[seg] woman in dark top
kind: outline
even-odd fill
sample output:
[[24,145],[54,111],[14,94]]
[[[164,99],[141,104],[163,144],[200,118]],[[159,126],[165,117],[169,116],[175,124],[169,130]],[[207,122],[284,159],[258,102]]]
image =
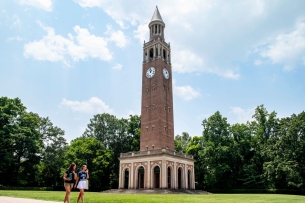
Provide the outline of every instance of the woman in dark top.
[[[80,191],[78,198],[76,202],[77,203],[81,198],[82,202],[83,203],[84,203],[84,190],[87,189],[88,189],[87,180],[88,178],[89,180],[89,172],[86,165],[83,165],[81,169],[81,172],[80,170],[77,177],[77,187]],[[75,188],[76,186],[76,185],[74,186]]]
[[69,167],[67,171],[66,172],[63,177],[64,181],[64,185],[66,192],[64,200],[64,203],[66,203],[67,200],[67,203],[70,203],[70,193],[72,189],[74,184],[77,177],[76,172],[75,174],[76,164],[72,163]]

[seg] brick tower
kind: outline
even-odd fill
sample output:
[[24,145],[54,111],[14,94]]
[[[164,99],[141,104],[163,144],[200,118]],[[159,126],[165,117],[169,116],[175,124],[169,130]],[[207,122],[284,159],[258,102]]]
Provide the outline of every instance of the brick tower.
[[165,25],[157,7],[148,26],[150,31],[149,41],[143,44],[142,90],[141,121],[140,152],[121,153],[120,157],[119,186],[120,189],[152,189],[156,188],[167,189],[195,189],[194,162],[193,156],[174,151],[174,129],[173,106],[172,79],[171,53],[170,44],[165,42],[164,33]]
[[172,78],[172,72],[170,58],[170,45],[165,42],[164,33],[165,25],[157,7],[149,24],[150,34],[150,42],[144,43],[143,52],[142,86],[142,97],[141,120],[141,136],[140,149],[141,151],[159,149],[165,149],[174,150],[174,133],[173,110]]

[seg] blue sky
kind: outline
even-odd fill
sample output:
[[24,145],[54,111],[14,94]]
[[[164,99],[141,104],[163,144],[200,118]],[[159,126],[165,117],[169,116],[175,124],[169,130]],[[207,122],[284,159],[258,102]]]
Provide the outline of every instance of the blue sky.
[[69,141],[81,135],[92,117],[98,113],[111,113],[119,118],[134,114],[140,115],[141,95],[142,55],[143,42],[148,40],[148,25],[157,4],[165,25],[165,40],[171,44],[173,78],[175,135],[186,131],[192,136],[202,134],[201,121],[218,111],[232,123],[243,123],[250,120],[257,106],[263,104],[269,112],[276,111],[279,117],[285,117],[305,111],[305,1],[264,1],[260,0],[220,1],[208,0],[144,1],[72,0],[12,0],[2,0],[0,4],[0,95],[12,98],[19,97],[28,109],[44,117],[48,116],[55,125],[65,130],[65,137]]

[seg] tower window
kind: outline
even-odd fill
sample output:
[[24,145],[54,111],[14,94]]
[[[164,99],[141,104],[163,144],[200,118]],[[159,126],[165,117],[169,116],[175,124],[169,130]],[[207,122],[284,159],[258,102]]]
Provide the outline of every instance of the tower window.
[[170,107],[168,107],[168,112],[170,112]]
[[168,127],[164,126],[164,130],[166,133],[167,128]]
[[154,131],[155,126],[153,124],[152,129],[153,133]]
[[164,105],[164,110],[166,110],[166,105]]
[[152,106],[152,110],[154,110],[155,109],[155,105],[153,104]]
[[155,85],[152,85],[152,90],[155,90]]
[[157,34],[157,25],[155,25],[155,34]]
[[148,111],[148,106],[146,106],[146,111]]
[[148,132],[148,125],[146,128],[146,132]]
[[166,59],[166,51],[167,50],[163,49],[163,58]]
[[153,48],[151,48],[149,52],[149,55],[150,59],[153,59]]

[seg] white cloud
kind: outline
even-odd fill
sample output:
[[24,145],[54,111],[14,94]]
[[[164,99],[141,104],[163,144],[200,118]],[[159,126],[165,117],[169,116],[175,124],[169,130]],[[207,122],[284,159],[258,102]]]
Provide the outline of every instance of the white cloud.
[[294,64],[305,56],[305,22],[298,22],[294,31],[287,34],[281,34],[274,38],[269,40],[270,41],[260,52],[261,57],[269,58],[273,63],[282,64],[284,65],[284,69],[285,71],[289,71],[293,69],[294,68]]
[[11,37],[7,38],[6,42],[7,41],[22,41],[23,39],[19,36],[15,37]]
[[61,103],[61,105],[70,109],[74,112],[77,112],[89,114],[108,113],[113,113],[113,110],[101,100],[99,98],[95,97],[91,97],[89,100],[85,101],[74,101],[68,100],[64,98]]
[[197,91],[190,86],[189,85],[185,86],[176,86],[175,81],[173,81],[173,89],[174,95],[176,95],[187,101],[194,99],[202,95],[199,93],[201,92]]
[[108,25],[107,28],[107,30],[105,34],[109,35],[111,36],[107,39],[110,41],[114,41],[116,45],[117,46],[121,48],[125,48],[128,44],[129,43],[129,39],[124,34],[121,30],[115,31],[113,30],[111,26]]
[[21,22],[20,18],[16,15],[13,15],[12,20],[11,18],[12,23],[10,27],[13,28],[20,28],[21,26]]
[[255,60],[254,64],[258,66],[262,64],[262,61],[260,60]]
[[234,122],[241,123],[247,123],[245,122],[253,120],[252,117],[253,116],[255,112],[255,108],[243,109],[239,107],[231,107],[231,113],[233,113],[235,117]]
[[148,39],[149,35],[148,37],[149,30],[147,24],[140,24],[139,26],[138,24],[137,30],[135,30],[133,31],[134,35],[135,38],[139,39],[140,43],[143,44],[145,40],[146,41],[150,39]]
[[237,79],[239,78],[239,74],[234,72],[233,70],[227,69],[221,69],[217,67],[209,66],[208,65],[204,63],[204,61],[201,57],[190,51],[185,49],[181,49],[177,48],[177,50],[181,50],[180,51],[172,53],[173,57],[172,61],[174,61],[173,64],[173,71],[180,73],[204,72],[213,73],[219,75],[219,76],[231,79]]
[[48,33],[40,40],[28,43],[24,45],[24,54],[25,58],[32,57],[37,60],[45,60],[53,62],[62,61],[64,64],[69,65],[68,61],[67,56],[69,56],[75,61],[84,60],[90,57],[93,58],[98,58],[101,60],[108,61],[112,59],[112,53],[108,50],[107,45],[107,40],[101,37],[90,34],[88,30],[77,26],[74,27],[75,36],[69,33],[67,38],[60,35],[56,35],[54,29],[50,27],[45,26],[39,23],[43,29]]
[[93,25],[89,24],[88,27],[89,25],[90,30],[95,30],[95,27]]
[[22,5],[29,5],[35,7],[39,9],[42,9],[49,12],[52,11],[52,1],[50,0],[19,0],[19,4]]
[[107,0],[74,0],[74,2],[79,4],[80,6],[85,7],[102,7],[104,5],[109,1]]
[[112,68],[112,69],[121,70],[122,66],[121,64],[117,64],[113,67]]

